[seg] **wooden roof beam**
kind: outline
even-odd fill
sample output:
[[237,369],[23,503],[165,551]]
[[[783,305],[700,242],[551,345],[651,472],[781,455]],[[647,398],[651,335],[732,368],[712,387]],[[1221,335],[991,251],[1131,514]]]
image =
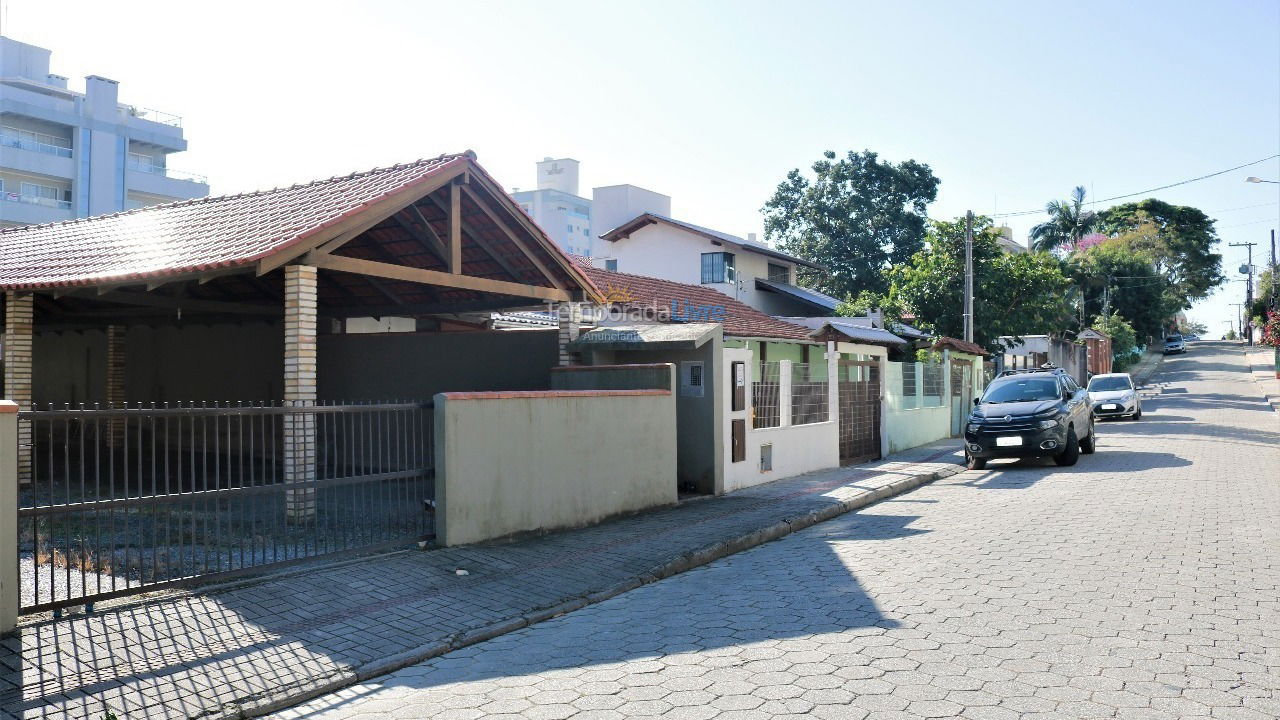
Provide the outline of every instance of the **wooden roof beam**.
[[570,293],[563,289],[509,282],[391,264],[348,257],[317,253],[309,253],[302,261],[324,269],[376,277],[481,292],[557,301],[571,301]]
[[557,288],[564,289],[564,283],[527,247],[525,243],[470,186],[464,185],[460,188],[508,238],[515,245],[521,250],[526,257],[548,281],[552,282]]

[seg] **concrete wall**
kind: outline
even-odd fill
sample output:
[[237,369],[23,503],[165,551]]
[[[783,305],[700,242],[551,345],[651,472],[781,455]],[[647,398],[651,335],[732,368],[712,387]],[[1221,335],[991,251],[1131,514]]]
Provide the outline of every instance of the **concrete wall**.
[[673,503],[677,500],[675,399],[669,391],[655,390],[561,391],[514,393],[443,393],[435,396],[437,541],[446,546],[475,543],[520,533],[582,526],[614,515]]
[[[445,391],[536,390],[549,388],[549,371],[557,362],[556,332],[550,330],[464,333],[410,333],[326,335],[319,336],[318,390],[319,400],[421,400]],[[283,330],[278,324],[248,323],[240,325],[135,326],[126,332],[125,398],[137,402],[216,401],[264,401],[282,398],[283,356]],[[36,402],[100,402],[105,400],[105,334],[101,330],[77,332],[38,333],[33,341],[34,398]]]
[[455,333],[406,333],[327,335],[319,337],[319,397],[323,400],[350,400],[425,399],[443,391],[544,390],[549,387],[549,370],[558,363],[557,333],[554,329]]
[[728,427],[723,414],[729,402],[722,394],[721,367],[723,343],[719,334],[699,348],[691,350],[618,351],[611,353],[613,363],[674,363],[677,369],[685,362],[702,362],[704,375],[704,390],[701,397],[679,391],[676,401],[676,421],[678,426],[677,467],[680,488],[704,494],[720,494],[723,490],[723,448],[729,442]]
[[[151,402],[252,400],[258,401],[280,399],[283,367],[283,337],[279,325],[256,323],[240,325],[134,326],[125,335],[125,397],[131,401]],[[98,330],[37,333],[34,344],[33,377],[35,402],[105,402],[105,332]]]
[[[888,453],[894,453],[953,437],[953,424],[956,414],[967,416],[974,397],[980,396],[984,388],[981,357],[946,350],[942,362],[944,384],[939,406],[913,406],[903,401],[902,384],[904,363],[888,363],[885,375],[886,399],[883,425]],[[969,364],[974,396],[951,397],[951,364]],[[922,364],[916,363],[917,398],[922,400],[923,377]],[[934,402],[934,396],[930,396],[927,402]]]
[[[884,377],[888,401],[885,405],[885,431],[889,453],[894,453],[949,438],[951,434],[951,407],[945,386],[940,405],[928,407],[913,407],[902,401],[903,363],[889,362]],[[917,366],[917,398],[922,400],[923,374],[920,362]],[[944,373],[944,382],[949,384],[949,370]]]
[[551,369],[551,390],[615,390],[660,389],[676,392],[676,365],[669,363],[648,364],[559,366]]

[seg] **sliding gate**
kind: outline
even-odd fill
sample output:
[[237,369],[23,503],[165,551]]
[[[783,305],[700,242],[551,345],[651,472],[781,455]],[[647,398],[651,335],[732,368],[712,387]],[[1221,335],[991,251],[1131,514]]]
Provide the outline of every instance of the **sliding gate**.
[[166,405],[38,410],[19,412],[20,438],[28,428],[31,436],[30,471],[20,486],[18,544],[22,612],[53,610],[185,583],[233,576],[319,557],[376,550],[424,539],[432,533],[433,411],[430,403],[347,404],[288,406],[276,404]]
[[880,458],[881,393],[880,366],[877,360],[858,360],[841,357],[838,362],[839,424],[839,441],[840,461],[842,465],[864,462]]

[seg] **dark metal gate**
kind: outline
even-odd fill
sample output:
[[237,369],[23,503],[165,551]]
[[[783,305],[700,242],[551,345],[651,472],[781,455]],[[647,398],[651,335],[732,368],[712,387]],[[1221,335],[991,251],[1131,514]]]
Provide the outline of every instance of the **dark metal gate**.
[[421,540],[432,534],[433,412],[431,403],[336,404],[301,406],[244,403],[215,405],[170,404],[111,408],[39,409],[18,414],[32,432],[31,479],[20,487],[18,543],[22,612],[52,610],[181,584],[229,577],[324,556],[371,551]]
[[839,421],[839,441],[840,461],[843,465],[879,459],[881,442],[880,426],[881,414],[880,369],[878,361],[841,358],[838,363]]

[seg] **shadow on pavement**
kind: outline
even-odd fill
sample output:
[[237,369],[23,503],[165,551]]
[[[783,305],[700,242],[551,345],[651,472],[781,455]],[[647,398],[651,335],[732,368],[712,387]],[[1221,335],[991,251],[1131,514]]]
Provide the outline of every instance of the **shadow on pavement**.
[[[717,667],[739,667],[760,673],[770,672],[769,661],[783,654],[774,641],[825,634],[875,635],[901,624],[885,616],[832,546],[845,541],[902,537],[928,532],[905,527],[919,517],[849,514],[840,519],[840,527],[821,534],[824,552],[797,552],[796,536],[770,543],[563,616],[428,661],[376,683],[335,696],[315,714],[334,711],[372,692],[441,689],[448,693],[492,691],[496,687],[516,687],[558,671],[576,671],[572,683],[613,683],[623,677],[652,672],[656,683],[678,672],[682,664],[670,662],[669,656],[697,652],[702,661],[723,656]],[[779,674],[779,682],[792,682],[795,677]],[[468,688],[447,687],[464,682]]]

